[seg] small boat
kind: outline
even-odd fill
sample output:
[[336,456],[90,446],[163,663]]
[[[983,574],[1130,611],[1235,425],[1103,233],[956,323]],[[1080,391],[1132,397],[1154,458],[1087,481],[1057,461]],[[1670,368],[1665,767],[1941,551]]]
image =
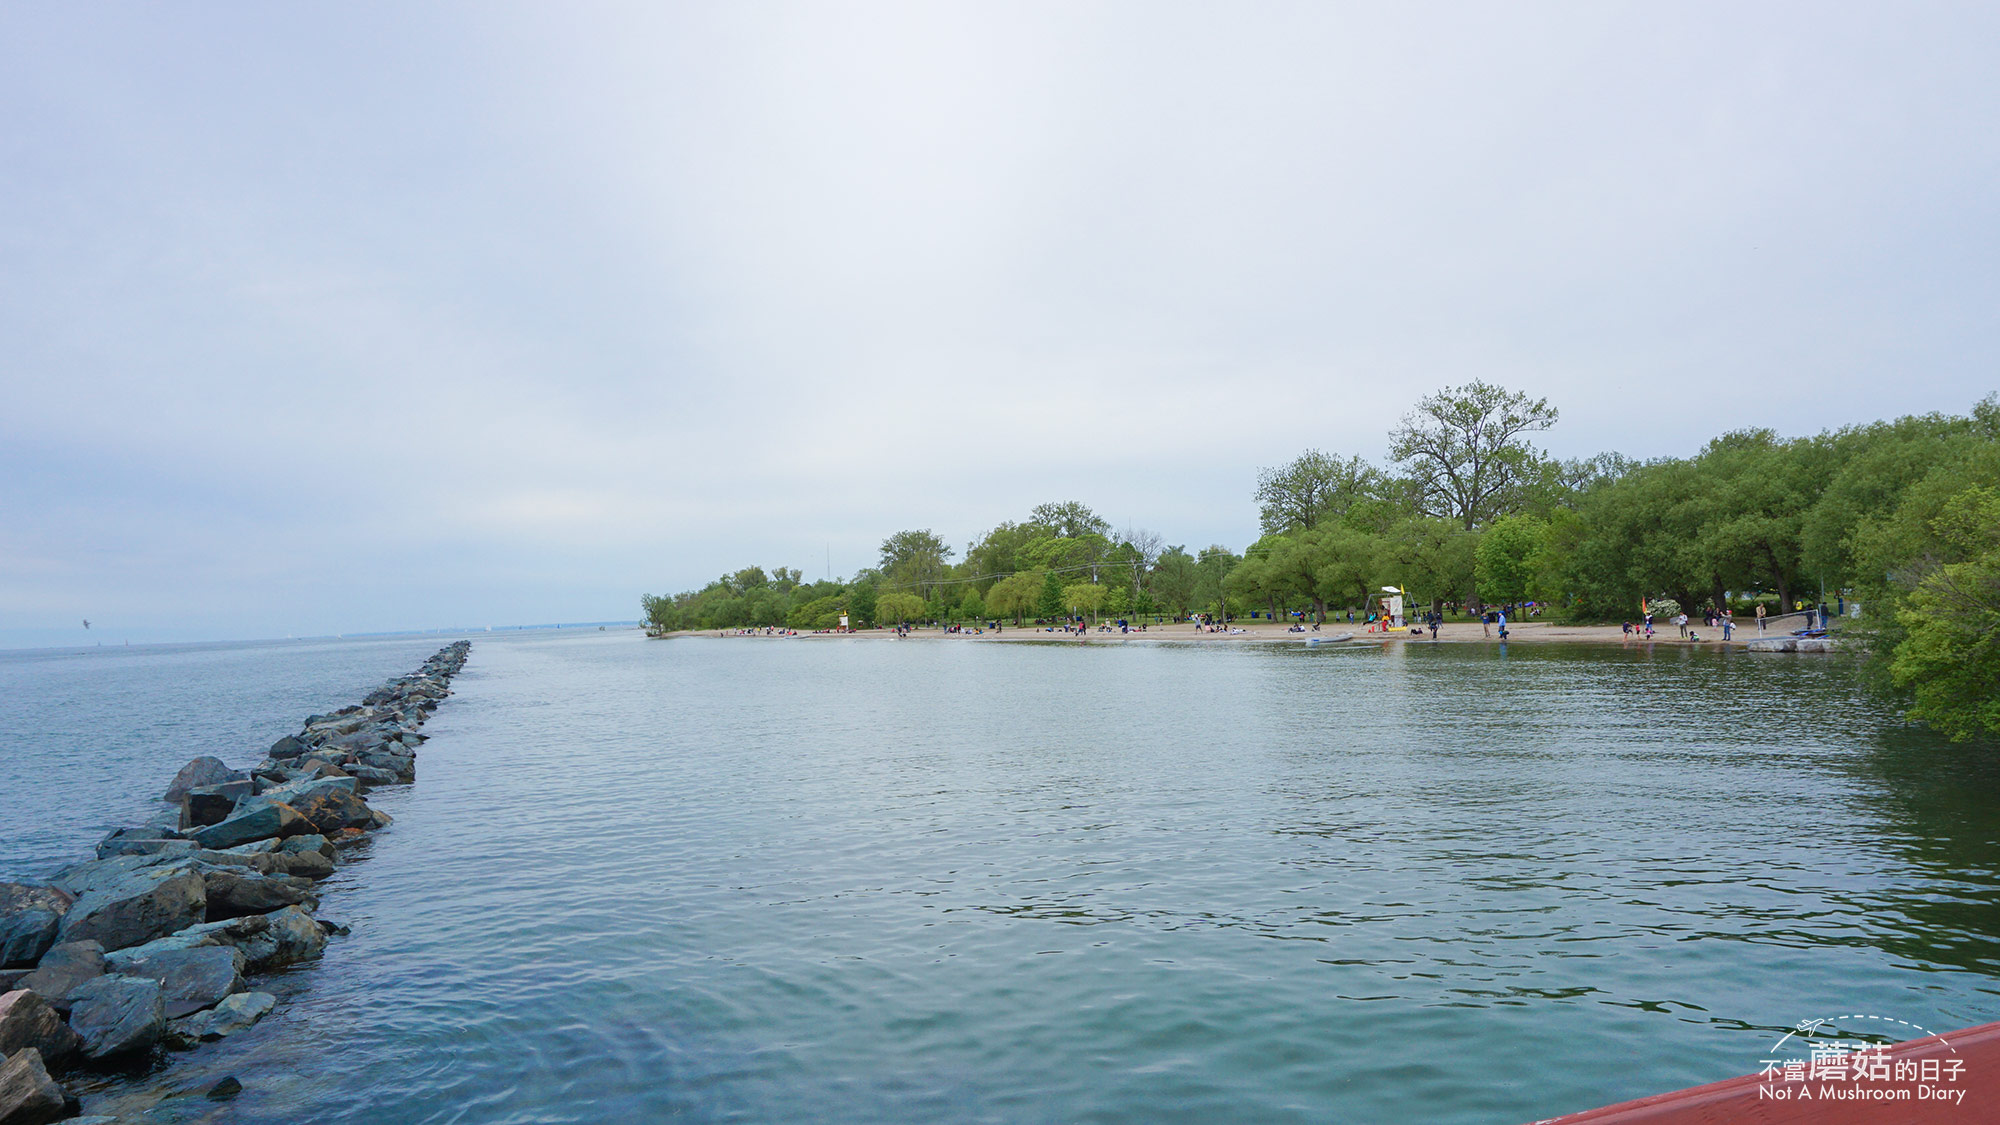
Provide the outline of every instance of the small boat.
[[1342,642],[1352,640],[1356,634],[1349,632],[1332,636],[1318,637],[1309,637],[1305,639],[1306,646],[1314,646]]

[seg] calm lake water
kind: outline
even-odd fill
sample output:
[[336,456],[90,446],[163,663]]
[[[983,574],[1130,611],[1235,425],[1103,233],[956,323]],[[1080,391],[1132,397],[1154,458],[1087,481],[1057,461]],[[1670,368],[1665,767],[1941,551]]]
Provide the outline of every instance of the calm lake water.
[[[631,632],[475,635],[470,662],[429,727],[416,786],[377,795],[398,821],[327,885],[323,914],[354,926],[319,963],[284,975],[278,1015],[141,1081],[101,1085],[86,1106],[126,1106],[238,1074],[248,1089],[232,1104],[180,1101],[179,1120],[222,1122],[986,1121],[1005,1122],[1517,1122],[1757,1070],[1783,1029],[1805,1018],[1867,1014],[1941,1031],[2000,1018],[2000,770],[1992,746],[1959,749],[1904,728],[1859,690],[1846,660],[1604,647],[1023,646],[935,640],[646,641]],[[207,751],[241,765],[310,712],[348,703],[452,639],[448,638],[0,654],[0,872],[40,875],[138,815],[184,759]]]

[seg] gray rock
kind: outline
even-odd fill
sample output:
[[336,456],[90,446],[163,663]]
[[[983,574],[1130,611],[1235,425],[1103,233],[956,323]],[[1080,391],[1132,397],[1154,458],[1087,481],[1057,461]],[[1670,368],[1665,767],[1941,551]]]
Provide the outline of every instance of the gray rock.
[[63,942],[97,940],[107,951],[137,945],[203,921],[207,910],[202,876],[189,861],[138,869],[109,882],[93,882],[66,913],[59,936]]
[[0,970],[0,993],[12,991],[19,987],[18,982],[30,974],[34,970],[30,968],[16,968],[12,969]]
[[149,827],[179,830],[185,828],[184,809],[179,803],[162,807],[146,819],[145,824]]
[[[292,876],[317,880],[330,876],[336,870],[333,861],[316,850],[296,851],[269,851],[253,854],[240,854],[234,851],[203,850],[195,855],[197,860],[211,867],[235,867],[261,874]],[[212,901],[210,916],[214,917]],[[329,842],[327,850],[334,850]],[[316,836],[308,839],[324,839]]]
[[311,824],[311,830],[323,834],[336,832],[345,827],[367,827],[373,825],[373,812],[356,794],[358,781],[351,777],[329,777],[295,782],[268,791],[258,799],[276,799],[288,805]]
[[[253,914],[264,914],[286,906],[301,904],[316,908],[318,901],[308,880],[284,875],[269,875],[232,867],[217,867],[203,872],[206,896],[206,920],[211,922]],[[277,860],[277,854],[256,859]]]
[[253,795],[254,784],[246,778],[211,786],[204,786],[189,790],[184,799],[186,810],[186,823],[191,827],[201,827],[219,823],[227,818],[241,799]]
[[316,852],[330,860],[335,856],[336,852],[330,840],[323,834],[314,834],[291,837],[282,842],[280,850],[289,853]]
[[192,841],[174,837],[127,835],[122,833],[165,831],[157,828],[148,827],[136,829],[121,829],[96,845],[96,855],[101,859],[131,856],[149,856],[163,861],[190,856],[199,847]]
[[33,965],[55,942],[62,919],[73,901],[73,896],[57,888],[18,883],[0,882],[0,968],[21,965]]
[[202,756],[192,760],[178,772],[172,781],[163,799],[169,802],[178,802],[193,789],[208,786],[213,786],[245,778],[245,773],[231,769],[219,759],[211,756]]
[[120,952],[125,957],[146,957],[170,951],[222,946],[242,948],[253,938],[269,929],[270,920],[261,914],[223,921],[192,926],[168,936]]
[[186,1016],[214,1005],[243,987],[244,954],[236,947],[223,945],[160,951],[134,957],[129,951],[114,952],[106,957],[107,966],[113,973],[153,980],[161,984],[166,1017],[170,1019]]
[[110,973],[79,985],[71,995],[70,1026],[81,1036],[84,1056],[95,1061],[120,1058],[151,1049],[159,1043],[167,1027],[162,986],[154,980]]
[[[327,878],[335,872],[335,865],[333,860],[315,850],[293,853],[280,853],[266,858],[267,862],[263,868],[267,873],[316,880]],[[332,850],[330,842],[327,849]]]
[[265,971],[320,956],[326,944],[326,937],[312,917],[298,906],[290,906],[263,916],[270,924],[265,930],[243,942],[241,946],[253,971]]
[[374,766],[356,763],[343,768],[351,776],[362,782],[367,787],[395,784],[400,780],[395,772]]
[[276,1000],[271,994],[259,992],[240,992],[226,998],[211,1009],[174,1022],[170,1030],[177,1037],[190,1042],[220,1039],[250,1027],[274,1009]]
[[305,742],[295,736],[288,735],[275,742],[268,752],[268,757],[275,760],[289,760],[303,755],[309,748]]
[[[267,854],[282,850],[284,844],[290,839],[297,837],[283,839],[275,838],[263,839],[225,849],[226,854],[247,855]],[[307,839],[313,838],[307,835]]]
[[262,972],[318,956],[324,949],[325,937],[310,914],[297,905],[261,915],[252,915],[194,926],[128,951],[130,955],[148,955],[165,950],[198,948],[212,946],[232,946],[244,952],[247,972]]
[[242,801],[233,815],[217,824],[193,830],[188,834],[204,848],[221,849],[262,839],[306,833],[314,829],[292,806],[266,796],[254,796]]
[[102,975],[105,971],[104,948],[95,940],[56,945],[43,956],[37,968],[18,982],[17,987],[35,992],[60,1011],[69,1011],[71,993],[81,984]]
[[49,1076],[39,1052],[31,1047],[13,1054],[0,1064],[0,1123],[7,1125],[43,1125],[60,1120],[72,1112],[71,1100],[64,1089]]
[[57,1064],[77,1051],[81,1043],[80,1037],[67,1025],[62,1014],[36,993],[28,990],[17,990],[0,995],[0,1056],[7,1056],[26,1048],[35,1048],[47,1063]]
[[50,884],[78,898],[91,891],[120,881],[133,872],[174,862],[181,857],[161,855],[126,855],[102,859],[88,860],[59,869],[49,880]]

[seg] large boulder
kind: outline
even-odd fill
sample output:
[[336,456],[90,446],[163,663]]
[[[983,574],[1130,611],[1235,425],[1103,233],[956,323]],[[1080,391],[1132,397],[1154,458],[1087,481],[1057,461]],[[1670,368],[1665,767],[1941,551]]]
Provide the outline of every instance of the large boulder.
[[298,906],[291,906],[262,916],[269,924],[264,930],[242,942],[241,947],[252,971],[267,971],[320,956],[326,946],[326,935],[311,915]]
[[78,986],[71,996],[70,1025],[82,1038],[83,1056],[93,1061],[124,1059],[157,1046],[165,1032],[166,1020],[163,988],[157,980],[108,973]]
[[214,1005],[243,987],[242,975],[246,962],[243,953],[232,946],[209,946],[180,950],[163,950],[136,956],[129,951],[114,952],[106,957],[107,966],[113,973],[153,980],[161,985],[166,1018],[173,1019],[189,1015]]
[[57,1064],[77,1051],[81,1043],[80,1037],[65,1022],[63,1015],[36,993],[27,989],[0,994],[0,1056],[7,1056],[26,1048],[35,1048],[47,1063]]
[[219,759],[211,756],[202,756],[192,760],[176,774],[163,798],[167,802],[178,802],[192,790],[197,788],[220,785],[227,782],[243,779],[247,776],[244,772],[231,769]]
[[75,1107],[65,1090],[49,1076],[39,1051],[28,1047],[7,1058],[0,1065],[0,1125],[46,1125],[72,1115]]
[[150,854],[132,854],[84,861],[61,868],[50,877],[49,883],[76,898],[94,890],[117,882],[134,872],[175,862],[184,857]]
[[278,740],[270,749],[267,756],[274,760],[289,760],[303,755],[310,748],[306,742],[295,736],[287,735]]
[[171,1038],[190,1045],[196,1042],[219,1039],[248,1028],[273,1010],[276,1000],[271,994],[259,992],[241,992],[230,996],[211,1009],[171,1022],[169,1033]]
[[145,957],[168,951],[224,946],[242,948],[251,938],[269,929],[269,920],[261,914],[193,926],[148,943],[121,951],[123,957]]
[[241,801],[232,815],[218,824],[191,830],[188,835],[204,848],[221,849],[262,839],[308,833],[314,830],[313,825],[285,802],[265,796],[253,796]]
[[[265,914],[286,906],[303,904],[315,909],[319,903],[309,880],[282,875],[267,875],[241,867],[211,867],[203,872],[206,895],[207,922],[254,914]],[[254,858],[274,862],[281,853]]]
[[184,861],[137,869],[109,881],[91,883],[65,915],[60,934],[62,942],[96,940],[108,951],[139,944],[203,921],[207,912],[203,879],[192,863]]
[[130,856],[145,856],[163,860],[186,857],[198,847],[191,841],[180,837],[176,830],[153,826],[118,829],[96,845],[95,853],[99,860]]
[[212,946],[231,946],[243,951],[248,972],[264,972],[318,956],[324,949],[325,935],[311,915],[297,905],[261,915],[251,915],[194,926],[128,951],[131,956],[148,955],[165,950],[198,948]]
[[71,994],[82,984],[103,974],[105,970],[104,949],[97,941],[83,941],[56,945],[43,956],[37,968],[17,982],[17,987],[35,992],[60,1011],[69,1011]]
[[0,967],[33,965],[55,943],[63,917],[74,901],[73,896],[57,888],[0,881]]
[[267,791],[258,799],[274,799],[287,804],[310,822],[313,830],[321,834],[333,833],[347,827],[368,827],[374,824],[373,812],[356,794],[358,781],[351,777],[323,777],[293,782]]
[[238,801],[253,794],[254,783],[247,778],[190,789],[184,796],[186,811],[185,822],[188,827],[203,827],[220,823],[233,813]]

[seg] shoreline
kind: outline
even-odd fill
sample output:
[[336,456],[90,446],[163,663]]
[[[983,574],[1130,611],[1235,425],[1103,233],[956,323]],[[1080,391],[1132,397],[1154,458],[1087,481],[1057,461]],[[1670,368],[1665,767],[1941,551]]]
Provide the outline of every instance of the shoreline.
[[[1420,637],[1405,629],[1369,633],[1365,625],[1330,620],[1317,631],[1291,632],[1284,623],[1259,621],[1233,623],[1238,633],[1210,633],[1183,622],[1155,625],[1127,633],[1090,631],[1082,636],[1033,626],[1005,627],[1001,632],[949,633],[935,626],[913,629],[908,639],[1001,643],[1039,642],[1105,644],[1109,643],[1284,644],[1320,639],[1324,643],[1369,644],[1502,644],[1495,626],[1489,635],[1478,622],[1453,622],[1442,625],[1435,642],[1426,629]],[[1558,624],[1533,621],[1509,624],[1507,643],[1582,643],[1626,647],[1661,646],[1755,650],[1750,642],[1791,640],[1792,633],[1773,630],[1759,636],[1754,627],[1737,627],[1731,640],[1723,641],[1721,631],[1691,626],[1699,641],[1679,637],[1672,626],[1657,628],[1652,639],[1624,634],[1619,626]],[[684,630],[649,636],[649,639],[704,638],[715,640],[773,640],[898,639],[893,629],[880,628],[844,633]],[[1333,640],[1350,631],[1354,636],[1343,643]],[[1836,647],[1830,644],[1810,651],[1828,651]]]

